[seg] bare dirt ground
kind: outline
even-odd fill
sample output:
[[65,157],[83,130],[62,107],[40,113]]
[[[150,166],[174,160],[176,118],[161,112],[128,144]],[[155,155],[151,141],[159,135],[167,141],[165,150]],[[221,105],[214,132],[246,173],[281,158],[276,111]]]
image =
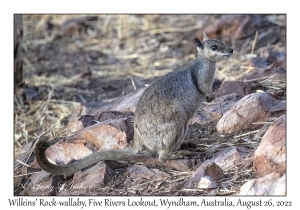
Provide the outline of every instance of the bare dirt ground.
[[[216,77],[221,81],[257,81],[254,85],[245,87],[239,99],[246,95],[260,91],[268,92],[279,100],[285,100],[285,62],[286,30],[284,15],[188,15],[23,15],[24,36],[23,45],[24,57],[23,61],[24,83],[21,88],[16,89],[14,97],[15,163],[15,195],[33,195],[32,191],[26,191],[26,187],[30,184],[32,176],[36,171],[27,169],[35,159],[32,153],[33,142],[43,135],[52,138],[68,135],[66,127],[70,119],[84,107],[88,110],[101,107],[144,87],[157,78],[186,64],[195,59],[196,51],[193,41],[195,37],[202,39],[203,30],[211,38],[220,40],[234,49],[234,56],[218,63]],[[165,166],[153,166],[164,175],[145,178],[141,181],[137,181],[137,177],[131,176],[130,179],[135,185],[128,181],[129,169],[140,164],[138,160],[121,161],[122,167],[112,167],[114,172],[110,179],[103,182],[98,190],[74,192],[74,195],[223,195],[236,194],[243,183],[257,177],[251,164],[235,167],[223,171],[224,177],[218,181],[218,187],[213,189],[194,189],[184,188],[185,181],[189,179],[200,164],[209,158],[206,152],[211,145],[224,145],[218,151],[227,146],[241,146],[252,152],[248,152],[249,157],[260,143],[251,141],[259,128],[249,128],[235,133],[220,135],[216,130],[217,120],[206,123],[191,123],[185,142],[193,143],[185,149],[192,152],[185,155],[185,159],[194,159],[194,165],[187,171],[172,170]],[[50,195],[64,195],[57,191]],[[269,123],[276,118],[270,118]],[[231,90],[227,94],[235,92]],[[226,95],[220,93],[220,97]]]

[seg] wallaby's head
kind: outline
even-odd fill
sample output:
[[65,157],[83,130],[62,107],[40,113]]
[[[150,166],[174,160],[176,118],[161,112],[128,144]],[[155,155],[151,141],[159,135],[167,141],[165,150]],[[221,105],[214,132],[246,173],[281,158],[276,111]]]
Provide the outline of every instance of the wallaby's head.
[[209,39],[204,32],[204,37],[202,42],[197,38],[194,39],[194,41],[197,47],[198,52],[198,56],[204,57],[205,58],[211,61],[217,61],[229,56],[233,54],[233,49],[226,46],[220,41],[212,39]]

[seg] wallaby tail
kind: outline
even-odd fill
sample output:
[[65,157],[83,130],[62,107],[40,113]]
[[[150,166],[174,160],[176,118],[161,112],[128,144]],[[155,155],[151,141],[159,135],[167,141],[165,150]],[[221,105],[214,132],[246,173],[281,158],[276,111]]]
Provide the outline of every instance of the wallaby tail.
[[51,145],[47,140],[41,139],[40,139],[36,145],[35,150],[35,155],[38,163],[41,168],[46,171],[52,174],[61,175],[70,175],[74,173],[79,170],[83,169],[89,166],[102,160],[119,160],[127,158],[132,156],[138,153],[138,150],[133,147],[128,147],[124,149],[118,150],[113,150],[101,151],[95,152],[75,162],[69,164],[63,165],[56,165],[50,162],[47,158],[45,154],[46,149]]

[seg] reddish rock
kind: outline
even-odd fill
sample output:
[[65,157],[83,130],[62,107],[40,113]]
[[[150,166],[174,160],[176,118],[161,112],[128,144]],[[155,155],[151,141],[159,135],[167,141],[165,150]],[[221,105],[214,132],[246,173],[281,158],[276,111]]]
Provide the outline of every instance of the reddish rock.
[[178,181],[170,183],[168,187],[167,188],[167,189],[179,191],[180,190],[184,187],[184,180],[180,181]]
[[158,159],[156,158],[148,158],[144,160],[143,159],[143,164],[153,166],[162,166],[168,168],[174,169],[178,171],[187,171],[194,167],[195,165],[195,159],[183,159],[167,160],[163,162],[158,161]]
[[122,149],[128,146],[129,141],[132,139],[133,133],[133,127],[128,118],[123,118],[121,119],[107,120],[103,122],[87,127],[73,135],[65,138],[56,139],[57,142],[55,143],[46,150],[46,156],[50,159],[58,164],[66,164],[73,160],[78,160],[90,154],[99,150],[113,150]]
[[243,97],[244,96],[249,94],[252,93],[251,88],[249,85],[249,83],[245,83],[241,81],[224,81],[221,85],[221,87],[217,90],[215,94],[215,98],[226,95],[235,93]]
[[270,124],[269,123],[265,123],[267,124],[264,124],[262,128],[260,128],[258,132],[254,135],[252,139],[253,141],[257,141],[259,142],[262,138],[266,132],[269,128]]
[[[284,83],[286,80],[286,70],[280,67],[285,67],[285,60],[275,61],[273,63],[269,64],[266,60],[266,58],[257,57],[255,58],[251,58],[247,63],[243,64],[245,66],[254,67],[252,71],[251,71],[247,74],[243,75],[243,79],[247,80],[251,80],[254,79],[259,81],[260,83],[272,76],[271,80],[269,81],[275,80],[279,82]],[[263,78],[264,79],[259,79],[259,78]]]
[[133,133],[133,127],[131,123],[126,119],[117,119],[115,120],[108,120],[88,127],[75,134],[71,139],[73,140],[71,141],[88,142],[92,143],[100,149],[122,149],[126,147],[130,139],[132,139]]
[[66,143],[56,143],[48,148],[45,153],[46,153],[46,156],[53,161],[58,164],[66,164],[70,162],[72,160],[78,160],[92,153],[87,147],[85,147],[83,143],[78,144]]
[[66,185],[64,189],[63,188],[60,194],[61,195],[83,195],[91,191],[96,190],[100,188],[105,186],[105,184],[111,180],[115,174],[115,172],[104,163],[101,161],[99,162],[93,166],[76,172],[73,177],[72,181]]
[[111,160],[105,160],[104,163],[110,168],[114,170],[117,169],[124,167],[124,164],[117,161]]
[[217,125],[217,129],[220,134],[231,133],[235,133],[247,129],[253,129],[263,126],[252,123],[259,122],[263,122],[268,121],[269,117],[280,112],[285,110],[286,106],[285,101],[280,101],[267,94],[263,92],[258,92],[246,96],[239,101],[228,111],[227,111],[219,121]]
[[216,98],[214,101],[208,104],[204,107],[190,120],[189,124],[191,125],[195,124],[206,125],[217,122],[223,115],[223,113],[229,110],[236,102],[242,98],[243,97],[235,93],[234,94],[230,94]]
[[139,178],[143,178],[149,180],[153,180],[158,178],[170,176],[168,174],[157,169],[151,168],[147,168],[146,166],[142,165],[134,165],[129,167],[128,166],[127,171],[128,173],[130,178],[135,178],[133,179]]
[[100,186],[103,187],[106,182],[110,181],[115,173],[110,167],[102,161],[99,162],[91,167],[75,172],[73,178],[73,182],[76,186],[76,183],[82,183],[86,185],[100,187]]
[[133,92],[121,97],[113,102],[102,107],[90,113],[90,114],[95,116],[99,115],[104,111],[116,111],[124,113],[126,112],[130,112],[134,113],[136,105],[139,99],[143,93],[145,89],[144,87]]
[[[138,188],[142,188],[147,187],[147,183],[148,184],[150,188],[155,187],[155,183],[161,183],[163,180],[163,178],[166,178],[170,176],[166,173],[157,169],[153,168],[149,168],[143,165],[134,165],[127,168],[128,178],[129,176],[129,178],[125,180],[125,185],[127,185],[137,189]],[[149,181],[157,180],[157,182],[149,182]]]
[[83,105],[79,105],[81,106],[78,106],[74,109],[73,114],[68,121],[66,128],[66,133],[72,133],[77,132],[83,129],[84,127],[81,121],[79,121],[79,119],[81,115],[85,115],[91,111],[88,106]]
[[82,195],[94,195],[92,196],[99,195],[97,192],[100,188],[104,187],[113,177],[116,173],[109,167],[104,163],[101,161],[89,168],[84,169],[76,172],[71,180],[67,181],[61,181],[60,184],[59,192],[56,194],[59,195],[75,196]]
[[164,165],[165,167],[169,167],[176,170],[181,171],[187,171],[194,167],[195,165],[195,159],[177,159],[175,160],[167,160]]
[[227,145],[223,144],[217,144],[209,146],[205,152],[206,156],[207,157],[209,158],[213,156],[217,151],[218,150],[220,150],[227,147]]
[[277,195],[275,196],[282,195],[286,195],[285,188],[285,175],[282,176],[280,173],[276,172],[270,174],[258,179],[254,179],[247,182],[240,188],[238,195]]
[[214,154],[214,155],[212,159],[218,166],[224,170],[232,168],[238,164],[238,163],[242,162],[247,155],[249,151],[248,149],[241,147],[236,146],[232,146],[221,150]]
[[282,174],[286,172],[286,119],[285,114],[272,123],[267,131],[263,137],[259,146],[255,152],[254,159],[254,170],[256,174],[260,177],[264,176],[268,174],[276,171]]
[[286,90],[278,89],[269,89],[265,92],[267,93],[273,97],[277,99],[281,99],[285,100],[286,99],[285,94],[286,96]]
[[[92,120],[103,121],[108,112],[112,112],[119,113],[114,115],[118,116],[112,119],[121,118],[123,118],[125,114],[125,116],[131,116],[133,115],[129,113],[134,113],[136,105],[143,92],[146,88],[142,88],[138,90],[121,97],[118,99],[110,103],[97,108],[98,107],[94,108],[85,106],[80,107],[74,114],[71,118],[71,119],[68,123],[66,130],[71,133],[78,131],[83,129],[84,127],[81,121],[77,120],[83,115],[88,115],[92,116]],[[111,114],[110,117],[105,119],[111,119]]]
[[52,186],[53,179],[53,175],[50,174],[44,171],[40,171],[39,173],[34,174],[30,177],[30,181],[26,188],[25,189],[25,194],[27,194],[33,196],[46,196],[55,195],[55,189],[53,185]]
[[216,182],[222,178],[224,178],[224,176],[221,168],[211,160],[206,160],[200,165],[194,173],[192,177],[184,184],[184,188],[187,188],[194,189],[198,187],[200,179],[205,176],[207,177],[211,177],[209,179]]

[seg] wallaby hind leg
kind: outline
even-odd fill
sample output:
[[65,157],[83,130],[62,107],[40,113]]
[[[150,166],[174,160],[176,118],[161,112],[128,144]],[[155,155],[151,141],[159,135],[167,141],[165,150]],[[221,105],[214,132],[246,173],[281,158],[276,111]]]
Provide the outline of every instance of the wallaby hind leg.
[[171,143],[167,145],[166,144],[164,148],[159,151],[159,161],[162,162],[169,158],[168,157],[173,151],[178,149],[183,141],[185,132],[183,131],[182,131],[171,141],[165,141],[167,142],[171,142]]
[[187,124],[187,122],[183,131],[182,137],[180,141],[177,141],[176,145],[175,146],[173,151],[176,151],[180,149],[178,148],[180,148],[186,134],[186,132],[188,128]]

